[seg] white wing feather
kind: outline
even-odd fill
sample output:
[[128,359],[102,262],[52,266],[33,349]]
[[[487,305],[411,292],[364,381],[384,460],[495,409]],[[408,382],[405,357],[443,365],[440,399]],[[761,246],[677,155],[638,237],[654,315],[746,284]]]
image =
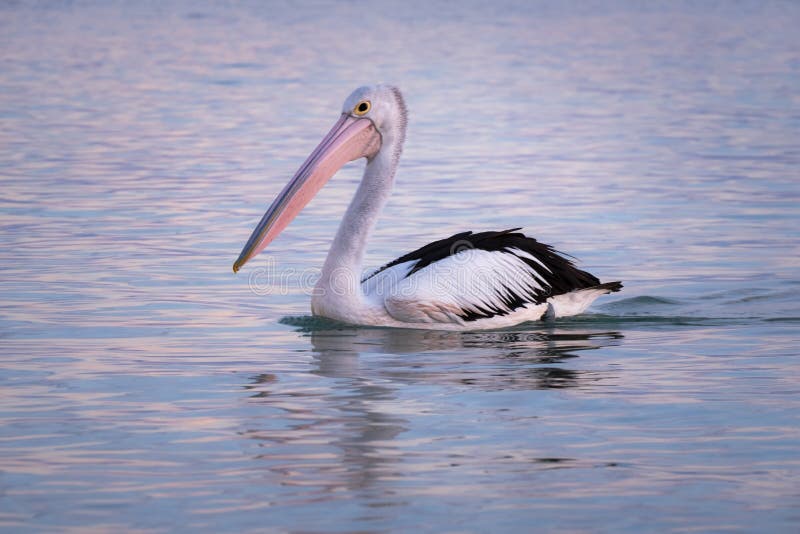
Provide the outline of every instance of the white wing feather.
[[[431,264],[403,279],[416,262],[406,262],[386,270],[394,270],[390,275],[393,283],[388,284],[375,281],[370,287],[373,298],[383,297],[384,306],[388,313],[397,320],[410,323],[421,322],[464,323],[464,317],[473,314],[495,313],[502,314],[512,312],[508,303],[519,296],[534,303],[535,294],[543,289],[537,273],[521,259],[510,252],[466,249]],[[389,290],[383,295],[379,295],[380,286]],[[382,278],[380,273],[373,278]]]

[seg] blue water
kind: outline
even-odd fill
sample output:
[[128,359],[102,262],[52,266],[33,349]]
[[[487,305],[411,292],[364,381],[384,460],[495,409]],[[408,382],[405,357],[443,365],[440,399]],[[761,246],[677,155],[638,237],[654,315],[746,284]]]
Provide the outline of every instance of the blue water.
[[[0,5],[0,525],[1,531],[253,532],[728,531],[797,532],[800,526],[800,5],[793,2],[402,2],[319,2],[308,3],[110,2],[7,2]],[[603,298],[583,317],[496,332],[464,333],[351,328],[309,317],[309,292],[364,163],[348,165],[270,248],[234,277],[230,266],[265,208],[336,118],[342,101],[354,87],[378,80],[401,86],[410,110],[408,139],[394,194],[372,239],[367,263],[374,266],[455,231],[517,228],[571,254],[602,280],[624,280],[625,291]]]

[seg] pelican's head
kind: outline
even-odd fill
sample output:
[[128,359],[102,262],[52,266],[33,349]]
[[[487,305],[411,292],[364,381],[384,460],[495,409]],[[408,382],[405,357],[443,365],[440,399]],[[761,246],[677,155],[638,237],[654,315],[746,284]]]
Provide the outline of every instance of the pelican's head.
[[251,235],[233,267],[235,273],[248,261],[264,249],[296,216],[333,175],[346,163],[364,157],[371,160],[380,154],[386,154],[396,161],[400,154],[405,135],[406,119],[406,108],[400,91],[394,87],[380,84],[357,88],[345,101],[340,118],[273,202]]
[[342,114],[357,117],[369,119],[380,135],[382,140],[382,146],[391,146],[395,148],[398,157],[404,141],[407,119],[407,113],[403,97],[399,89],[389,85],[379,84],[370,86],[364,86],[353,91],[343,104]]

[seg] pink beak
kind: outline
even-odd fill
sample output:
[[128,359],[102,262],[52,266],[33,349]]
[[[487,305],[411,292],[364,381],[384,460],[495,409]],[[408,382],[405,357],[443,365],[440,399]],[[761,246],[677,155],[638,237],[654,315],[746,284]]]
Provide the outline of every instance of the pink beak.
[[253,232],[233,266],[233,271],[237,272],[244,264],[259,253],[285,229],[288,225],[326,183],[344,164],[362,157],[373,157],[381,147],[381,135],[369,119],[343,114],[270,206]]

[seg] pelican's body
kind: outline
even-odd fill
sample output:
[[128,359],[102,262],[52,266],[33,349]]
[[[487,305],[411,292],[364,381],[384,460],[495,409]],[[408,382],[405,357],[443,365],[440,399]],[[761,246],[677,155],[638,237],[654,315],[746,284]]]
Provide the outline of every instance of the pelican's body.
[[593,275],[580,270],[550,247],[513,230],[500,232],[462,233],[432,243],[404,256],[365,276],[362,264],[368,237],[391,192],[406,132],[406,109],[400,92],[394,87],[380,85],[358,88],[345,102],[340,119],[269,208],[233,266],[235,271],[266,247],[290,222],[334,173],[346,162],[363,157],[368,160],[363,178],[334,238],[312,298],[312,313],[351,324],[396,327],[457,330],[477,330],[507,327],[521,322],[574,315],[583,312],[599,295],[620,290],[621,282],[602,283]]

